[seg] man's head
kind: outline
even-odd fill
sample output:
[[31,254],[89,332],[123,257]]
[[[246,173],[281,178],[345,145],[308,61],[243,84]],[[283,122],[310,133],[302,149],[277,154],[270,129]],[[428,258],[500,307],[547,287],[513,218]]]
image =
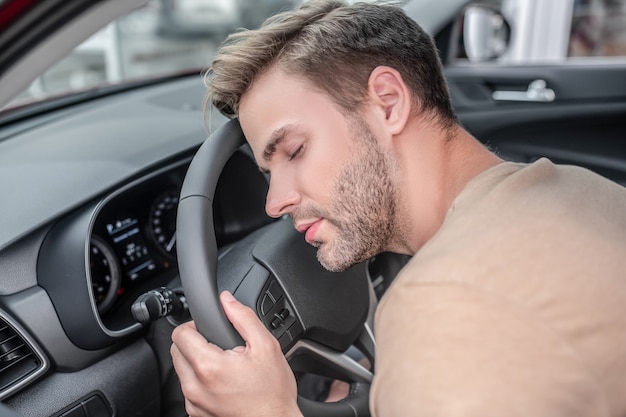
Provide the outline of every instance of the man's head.
[[426,112],[445,125],[451,125],[457,121],[451,105],[439,58],[431,38],[397,6],[360,3],[350,5],[340,0],[310,0],[298,10],[285,12],[267,20],[260,29],[244,31],[231,35],[217,53],[207,74],[208,98],[221,112],[230,117],[238,116],[240,100],[257,78],[271,67],[277,65],[288,74],[304,79],[328,94],[339,107],[350,113],[358,110],[365,100],[369,77],[374,68],[384,65],[397,70],[411,91],[416,111]]
[[288,76],[277,70],[270,70],[260,76],[253,86],[243,97],[241,102],[240,123],[260,168],[270,174],[270,184],[266,201],[266,211],[271,217],[291,216],[297,230],[304,233],[306,241],[318,248],[318,259],[328,270],[339,271],[388,249],[395,227],[397,198],[393,179],[395,171],[394,163],[387,150],[379,144],[381,128],[373,132],[360,116],[347,116],[341,112],[326,93],[311,87],[309,83],[298,78]]
[[289,214],[308,242],[318,247],[318,259],[329,270],[341,270],[386,250],[406,249],[406,229],[402,220],[407,210],[402,190],[405,179],[401,173],[404,167],[398,143],[407,143],[397,138],[416,135],[421,137],[430,124],[444,131],[456,125],[438,58],[431,39],[397,7],[366,4],[346,5],[340,2],[327,0],[306,2],[301,10],[282,14],[267,22],[259,30],[242,32],[231,37],[218,53],[212,64],[208,81],[210,98],[215,106],[228,116],[237,117],[261,169],[271,174],[265,211],[274,218]]

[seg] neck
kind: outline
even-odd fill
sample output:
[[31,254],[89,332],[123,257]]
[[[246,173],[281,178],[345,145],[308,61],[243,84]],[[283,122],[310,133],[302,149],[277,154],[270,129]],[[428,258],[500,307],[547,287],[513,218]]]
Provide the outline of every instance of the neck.
[[484,171],[502,162],[500,158],[488,150],[459,125],[444,130],[435,124],[417,120],[418,126],[411,127],[398,137],[396,142],[399,180],[397,228],[399,237],[390,250],[401,253],[413,255],[439,230],[452,203],[465,187],[469,181]]

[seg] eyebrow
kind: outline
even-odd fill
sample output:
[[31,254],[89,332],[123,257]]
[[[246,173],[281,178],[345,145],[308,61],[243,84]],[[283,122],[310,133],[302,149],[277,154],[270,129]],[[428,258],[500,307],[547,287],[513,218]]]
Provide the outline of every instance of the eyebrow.
[[268,143],[265,148],[263,152],[263,159],[266,161],[270,161],[275,153],[277,147],[285,138],[288,133],[294,129],[295,124],[287,124],[278,128],[272,132]]
[[[263,161],[270,161],[275,153],[278,146],[285,138],[289,133],[295,131],[299,127],[299,123],[289,123],[274,130],[270,136],[268,144],[266,145],[262,154]],[[269,174],[271,172],[269,170],[263,167],[258,164],[260,171],[265,174]]]

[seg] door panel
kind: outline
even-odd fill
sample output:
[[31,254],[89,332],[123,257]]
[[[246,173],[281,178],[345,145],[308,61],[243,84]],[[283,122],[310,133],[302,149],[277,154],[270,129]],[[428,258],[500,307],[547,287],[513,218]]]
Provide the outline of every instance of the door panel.
[[[445,69],[454,106],[465,128],[506,159],[527,162],[546,155],[555,162],[576,164],[590,168],[614,180],[626,185],[626,64],[609,64],[525,66],[479,65],[450,65]],[[545,80],[545,88],[554,91],[554,101],[497,101],[492,94],[497,91],[516,92],[523,98],[531,82],[536,80]]]

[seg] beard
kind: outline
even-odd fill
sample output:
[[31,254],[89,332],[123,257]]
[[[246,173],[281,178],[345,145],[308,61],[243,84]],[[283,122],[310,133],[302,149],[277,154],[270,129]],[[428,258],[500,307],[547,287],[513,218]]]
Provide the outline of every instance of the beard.
[[332,184],[331,195],[333,203],[329,211],[311,207],[302,207],[291,215],[294,219],[304,217],[318,217],[326,219],[337,231],[329,241],[312,242],[318,247],[317,256],[319,262],[327,269],[334,272],[342,271],[387,249],[393,236],[396,210],[395,189],[390,177],[391,163],[379,147],[377,139],[365,123],[361,121],[353,124],[353,141],[355,145],[355,157],[348,160]]

